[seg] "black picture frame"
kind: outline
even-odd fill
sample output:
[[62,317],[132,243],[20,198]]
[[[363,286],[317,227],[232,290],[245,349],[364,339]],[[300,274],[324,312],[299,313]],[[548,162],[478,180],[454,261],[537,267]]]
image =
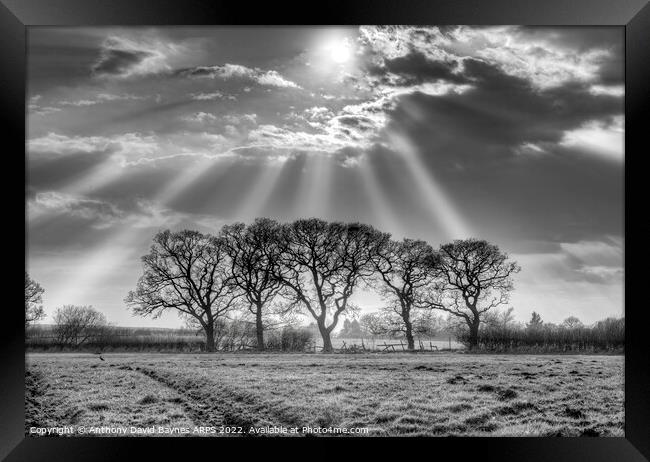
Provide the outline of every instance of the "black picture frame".
[[[404,448],[409,458],[422,457],[432,458],[451,457],[465,459],[472,453],[480,455],[481,460],[640,461],[650,458],[650,367],[644,302],[637,304],[632,301],[645,290],[642,265],[648,252],[639,236],[648,231],[642,209],[632,207],[637,200],[643,205],[642,157],[649,151],[644,139],[646,117],[650,103],[650,7],[647,0],[547,0],[543,2],[528,0],[347,0],[332,0],[317,4],[281,2],[252,3],[209,0],[0,0],[0,117],[4,133],[5,159],[13,160],[4,180],[5,208],[18,218],[25,215],[24,203],[20,206],[12,181],[20,182],[18,171],[25,166],[18,154],[25,149],[26,29],[35,26],[167,25],[334,24],[393,24],[542,25],[548,26],[609,25],[624,27],[626,40],[625,151],[625,291],[626,315],[625,390],[625,438],[437,438],[401,443],[387,439],[367,438],[347,439],[363,447],[366,458],[379,454],[389,447],[400,452]],[[4,333],[0,350],[0,457],[9,461],[60,460],[117,460],[130,455],[133,450],[146,445],[148,457],[171,456],[197,458],[199,448],[210,452],[212,458],[225,457],[226,446],[232,450],[243,441],[233,438],[218,441],[192,438],[181,441],[169,438],[143,439],[131,438],[30,438],[24,436],[24,321],[16,300],[5,304]],[[309,438],[300,440],[302,450],[287,454],[298,457],[320,452],[343,458],[333,446],[342,439]],[[255,439],[256,444],[271,451],[295,445],[296,439]],[[18,298],[19,271],[7,278],[7,286]],[[18,234],[21,228],[7,219],[6,230]]]

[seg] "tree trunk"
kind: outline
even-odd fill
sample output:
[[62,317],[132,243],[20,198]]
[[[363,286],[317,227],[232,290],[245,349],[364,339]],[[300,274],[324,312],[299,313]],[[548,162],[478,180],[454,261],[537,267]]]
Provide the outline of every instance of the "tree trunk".
[[208,322],[210,323],[206,324],[204,328],[206,336],[206,352],[214,352],[215,350],[214,330],[214,326],[213,322]]
[[470,336],[469,340],[470,346],[470,351],[476,349],[478,345],[478,334],[480,322],[478,317],[475,317],[469,325],[470,331]]
[[262,317],[262,305],[256,305],[256,327],[257,349],[259,351],[265,351],[264,338],[264,329]]
[[412,331],[412,325],[409,318],[408,317],[404,317],[405,329],[405,333],[407,344],[408,351],[409,350],[414,350],[415,348],[414,339]]
[[323,352],[330,353],[333,351],[333,347],[331,341],[330,335],[330,331],[325,327],[324,323],[319,322],[317,323],[323,342]]

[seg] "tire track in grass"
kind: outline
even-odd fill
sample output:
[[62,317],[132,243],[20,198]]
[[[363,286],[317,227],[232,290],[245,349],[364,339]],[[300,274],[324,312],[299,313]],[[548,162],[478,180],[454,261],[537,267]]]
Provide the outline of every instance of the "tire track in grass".
[[190,390],[179,387],[161,377],[153,371],[148,369],[136,366],[135,367],[122,365],[117,368],[141,373],[179,394],[182,398],[177,401],[183,408],[195,426],[214,427],[218,427],[224,424],[224,416],[218,412],[209,412],[208,406],[200,402],[203,397],[194,390]]
[[[29,429],[32,427],[48,427],[55,426],[52,421],[58,414],[46,394],[50,386],[46,380],[42,372],[33,366],[27,366],[25,374],[25,435],[29,435]],[[60,436],[54,433],[50,436]]]
[[259,428],[269,426],[302,426],[291,416],[283,415],[270,409],[252,395],[239,393],[217,383],[211,383],[209,391],[206,390],[205,384],[198,383],[189,378],[177,376],[173,373],[159,371],[144,367],[133,367],[132,369],[145,375],[174,390],[186,399],[184,404],[196,425],[221,427],[220,426],[243,427],[243,433],[239,434],[235,433],[228,436],[259,436],[259,434],[252,434],[248,432],[251,427]]

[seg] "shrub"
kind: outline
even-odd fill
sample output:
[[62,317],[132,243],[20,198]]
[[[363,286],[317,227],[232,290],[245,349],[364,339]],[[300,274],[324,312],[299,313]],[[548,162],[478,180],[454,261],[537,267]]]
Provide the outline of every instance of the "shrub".
[[271,332],[266,339],[266,348],[270,350],[291,351],[303,351],[313,342],[313,332],[308,329],[288,326],[279,331]]

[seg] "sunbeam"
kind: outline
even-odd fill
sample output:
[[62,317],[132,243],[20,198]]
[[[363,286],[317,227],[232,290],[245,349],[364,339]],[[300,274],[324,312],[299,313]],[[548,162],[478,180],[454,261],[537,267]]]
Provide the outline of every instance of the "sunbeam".
[[233,213],[233,217],[238,221],[249,222],[260,216],[265,216],[266,205],[282,174],[286,165],[286,161],[268,161],[259,166],[259,171],[251,181],[251,188],[241,188],[245,194]]
[[[73,196],[84,196],[111,183],[121,176],[124,172],[124,167],[116,163],[109,159],[96,166],[89,172],[85,173],[82,177],[68,183],[57,190],[58,193]],[[43,225],[52,219],[56,217],[57,212],[31,208],[28,203],[28,220],[31,226]]]
[[433,222],[439,224],[445,231],[448,239],[458,239],[470,237],[472,234],[468,226],[460,215],[451,201],[422,161],[416,147],[410,141],[407,137],[390,130],[388,134],[391,143],[396,150],[404,159],[407,167],[414,181],[414,185],[421,191],[423,199],[427,202],[427,210]]
[[162,204],[167,204],[173,199],[178,196],[195,182],[208,172],[210,167],[217,162],[221,162],[225,161],[221,157],[213,158],[204,157],[204,158],[194,162],[192,165],[186,168],[175,177],[173,181],[169,182],[158,190],[152,201]]
[[379,184],[378,180],[371,164],[372,160],[367,156],[358,167],[359,173],[371,207],[374,213],[377,217],[377,222],[375,225],[384,230],[391,233],[395,237],[401,237],[405,235],[399,219],[389,205],[389,200],[384,190]]
[[87,253],[80,257],[78,263],[57,291],[57,295],[60,300],[66,300],[66,303],[85,305],[93,304],[93,294],[100,281],[110,278],[111,274],[119,270],[120,265],[137,259],[140,248],[134,243],[139,234],[132,227],[126,226],[112,236],[96,249]]
[[330,207],[330,197],[332,166],[333,159],[322,153],[317,153],[308,155],[299,183],[298,189],[296,192],[296,201],[294,204],[294,214],[298,217],[311,217],[309,216],[326,217]]
[[[126,261],[133,260],[142,249],[136,242],[144,239],[148,241],[152,236],[142,234],[143,228],[123,224],[115,233],[98,245],[96,249],[85,256],[78,266],[61,288],[61,293],[74,295],[74,299],[82,300],[105,277]],[[214,162],[221,162],[222,158],[204,158],[185,169],[172,181],[160,188],[150,202],[155,205],[164,206],[184,191],[203,175]],[[158,225],[165,226],[166,222]]]

